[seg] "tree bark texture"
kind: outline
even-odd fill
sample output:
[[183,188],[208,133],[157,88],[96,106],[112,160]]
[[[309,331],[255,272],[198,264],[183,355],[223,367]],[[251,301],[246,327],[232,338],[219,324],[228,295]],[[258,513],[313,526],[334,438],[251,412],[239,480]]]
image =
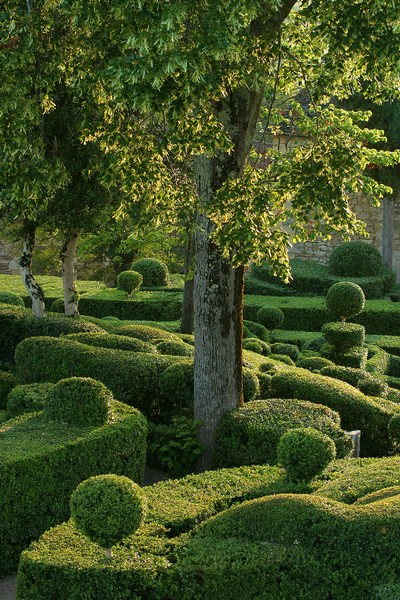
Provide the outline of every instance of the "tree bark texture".
[[382,202],[382,207],[383,211],[382,218],[382,257],[384,266],[391,269],[393,268],[393,207],[394,199],[390,197],[385,197]]
[[62,274],[64,303],[64,312],[66,316],[79,316],[78,305],[78,293],[76,287],[76,273],[75,268],[76,254],[76,250],[78,238],[78,234],[74,233],[64,241],[62,252]]
[[186,249],[185,255],[184,274],[185,278],[183,298],[183,303],[181,319],[181,333],[187,333],[192,334],[194,329],[194,279],[192,271],[195,251],[194,248],[194,235],[191,231]]
[[24,237],[22,254],[19,261],[21,278],[32,302],[32,309],[35,316],[41,318],[46,316],[45,310],[44,293],[40,285],[36,281],[32,271],[32,261],[35,244],[35,228],[29,228]]

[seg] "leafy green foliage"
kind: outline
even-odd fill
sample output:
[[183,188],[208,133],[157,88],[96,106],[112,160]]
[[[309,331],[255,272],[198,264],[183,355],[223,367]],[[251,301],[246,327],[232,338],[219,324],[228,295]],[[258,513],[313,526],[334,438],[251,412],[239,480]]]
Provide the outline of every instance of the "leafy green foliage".
[[329,268],[332,273],[339,276],[353,276],[358,277],[378,275],[383,267],[382,258],[378,250],[371,245],[360,241],[355,241],[342,244],[333,251],[329,259]]
[[243,340],[242,345],[244,349],[253,351],[265,356],[268,356],[271,352],[271,346],[265,342],[261,340],[252,338],[247,338]]
[[15,386],[17,382],[16,381],[15,376],[11,373],[7,371],[0,371],[0,407],[5,409],[6,405],[6,401],[9,393]]
[[126,477],[109,474],[92,477],[80,483],[73,493],[70,500],[71,516],[77,529],[94,542],[105,548],[109,548],[137,530],[144,518],[146,509],[146,499],[144,491],[135,483]]
[[171,424],[165,425],[159,425],[150,428],[150,432],[148,448],[148,460],[153,464],[166,471],[173,476],[181,476],[187,474],[191,469],[196,461],[202,453],[202,447],[198,437],[198,431],[200,423],[184,416],[177,416],[172,418]]
[[162,354],[180,356],[193,356],[193,348],[189,345],[182,342],[168,341],[163,340],[157,343],[156,347],[158,352]]
[[286,470],[288,478],[292,481],[300,481],[307,482],[323,471],[323,470],[336,456],[336,448],[332,439],[319,431],[311,427],[305,428],[295,428],[283,434],[279,441],[277,449],[277,455],[278,461]]
[[300,356],[300,352],[297,346],[289,343],[276,342],[271,345],[271,350],[273,354],[277,354],[286,355],[290,357],[295,364]]
[[23,307],[25,306],[23,300],[19,295],[12,293],[13,292],[0,291],[0,303],[14,305]]
[[347,318],[355,316],[362,312],[365,304],[365,297],[361,288],[355,284],[350,282],[338,282],[330,287],[326,296],[326,302],[327,308],[337,316],[343,320]]

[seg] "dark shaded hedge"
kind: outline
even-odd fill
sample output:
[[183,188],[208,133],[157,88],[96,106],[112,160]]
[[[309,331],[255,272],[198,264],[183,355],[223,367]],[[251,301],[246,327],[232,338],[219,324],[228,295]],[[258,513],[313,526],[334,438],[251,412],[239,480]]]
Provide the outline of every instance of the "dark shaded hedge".
[[50,315],[45,318],[38,318],[32,315],[32,310],[8,306],[0,306],[0,359],[10,360],[14,353],[16,347],[20,342],[26,338],[40,335],[57,337],[71,333],[86,332],[100,332],[104,331],[98,326],[79,318],[70,318],[59,315]]
[[[245,296],[244,314],[246,319],[257,321],[257,312],[263,306],[275,306],[281,309],[284,314],[283,329],[290,331],[320,331],[325,323],[335,320],[335,316],[326,309],[324,298],[289,297],[291,298],[252,296]],[[400,306],[386,300],[368,300],[365,305],[363,313],[349,320],[364,326],[368,334],[377,334],[400,335]]]
[[15,355],[18,377],[24,383],[45,382],[55,382],[68,377],[90,377],[104,383],[113,393],[116,399],[138,408],[147,416],[154,419],[162,418],[163,414],[168,411],[173,399],[167,398],[164,401],[159,392],[159,378],[164,369],[183,359],[176,357],[143,353],[136,353],[110,349],[89,347],[74,340],[63,338],[38,337],[26,339],[18,345]]
[[300,369],[276,373],[271,380],[271,394],[277,397],[286,398],[298,398],[325,405],[338,412],[341,418],[342,426],[345,430],[354,430],[358,429],[362,430],[361,443],[361,451],[363,456],[381,456],[387,454],[393,448],[388,435],[388,425],[392,417],[400,411],[398,405],[383,399],[376,400],[366,396],[352,386],[344,382]]
[[225,414],[217,433],[216,467],[228,467],[255,464],[274,464],[277,459],[277,446],[282,435],[292,429],[302,427],[312,427],[329,436],[335,443],[338,457],[342,458],[351,454],[353,448],[351,439],[340,427],[340,418],[338,413],[322,405],[300,400],[275,398],[266,400],[259,400],[248,403],[244,406]]
[[49,422],[39,413],[24,415],[3,423],[0,427],[0,528],[0,542],[2,550],[0,557],[0,577],[13,570],[17,565],[20,552],[33,540],[50,527],[68,518],[69,514],[69,497],[79,482],[93,475],[108,472],[126,475],[140,483],[143,479],[146,445],[146,419],[136,410],[113,400],[108,423],[99,427],[73,427],[64,423]]
[[14,375],[8,371],[4,371],[0,370],[0,409],[5,409],[8,395],[15,386],[17,382]]
[[16,385],[7,396],[7,417],[10,418],[30,412],[41,411],[44,407],[46,397],[47,393],[51,390],[54,384],[50,383],[32,383],[34,384]]
[[91,295],[86,295],[81,298],[79,304],[80,313],[84,315],[91,315],[100,318],[111,314],[121,319],[142,320],[175,320],[180,318],[182,307],[182,292],[139,292],[135,293],[131,296],[126,295],[126,298],[120,298],[123,293],[118,290],[108,290]]
[[327,267],[313,261],[307,261],[300,259],[294,259],[290,261],[292,279],[290,284],[285,284],[277,277],[271,276],[268,265],[253,266],[250,274],[245,277],[245,293],[250,294],[255,294],[271,296],[278,296],[301,295],[307,296],[314,295],[325,296],[329,288],[335,283],[346,280],[356,284],[362,288],[367,299],[377,299],[386,295],[393,287],[395,283],[395,273],[389,269],[381,268],[376,275],[364,276],[347,276],[331,274]]

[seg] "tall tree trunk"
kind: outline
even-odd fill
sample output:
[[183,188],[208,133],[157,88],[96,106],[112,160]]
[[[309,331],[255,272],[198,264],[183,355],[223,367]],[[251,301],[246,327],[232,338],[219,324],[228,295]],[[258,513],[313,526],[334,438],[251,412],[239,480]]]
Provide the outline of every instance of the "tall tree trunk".
[[46,317],[43,288],[38,284],[35,279],[32,270],[32,261],[35,244],[35,226],[29,226],[24,235],[22,256],[19,261],[21,278],[30,297],[32,302],[32,309],[35,316],[41,318]]
[[195,251],[194,248],[194,235],[192,230],[189,235],[189,239],[187,245],[185,255],[184,273],[185,277],[182,312],[181,319],[181,328],[180,326],[181,333],[193,333],[194,327],[194,279],[192,271]]
[[216,430],[221,419],[226,411],[232,410],[243,403],[242,364],[243,312],[243,267],[233,268],[221,255],[217,247],[208,239],[214,225],[205,215],[198,216],[199,228],[196,232],[196,260],[194,301],[195,305],[195,334],[194,385],[195,391],[194,418],[203,421],[199,436],[205,450],[198,464],[200,471],[212,467],[216,436]]
[[391,269],[393,268],[393,207],[394,199],[391,197],[385,197],[382,202],[383,215],[382,216],[382,257],[384,266]]
[[78,307],[78,292],[76,286],[76,273],[75,269],[76,255],[76,250],[78,238],[78,233],[75,232],[66,238],[62,248],[62,276],[63,284],[64,306],[64,311],[66,316],[79,316]]

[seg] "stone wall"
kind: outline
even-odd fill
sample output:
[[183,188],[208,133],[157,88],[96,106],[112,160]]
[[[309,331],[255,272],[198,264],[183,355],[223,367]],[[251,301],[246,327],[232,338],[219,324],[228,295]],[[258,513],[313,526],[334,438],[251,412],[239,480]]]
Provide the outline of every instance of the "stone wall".
[[11,250],[4,241],[0,240],[0,274],[19,274],[19,267],[17,261],[16,263],[16,258],[13,254]]
[[[362,239],[367,243],[372,243],[382,254],[383,220],[383,204],[379,207],[372,206],[371,202],[361,195],[355,195],[351,203],[351,207],[359,219],[363,221],[367,224],[368,238],[352,238],[355,239]],[[342,239],[338,236],[334,236],[331,241],[317,241],[294,245],[289,252],[291,258],[301,258],[307,260],[311,260],[326,264],[334,247],[342,243]],[[396,272],[397,280],[400,281],[400,203],[393,203],[392,207],[393,243],[393,264],[392,268]]]

